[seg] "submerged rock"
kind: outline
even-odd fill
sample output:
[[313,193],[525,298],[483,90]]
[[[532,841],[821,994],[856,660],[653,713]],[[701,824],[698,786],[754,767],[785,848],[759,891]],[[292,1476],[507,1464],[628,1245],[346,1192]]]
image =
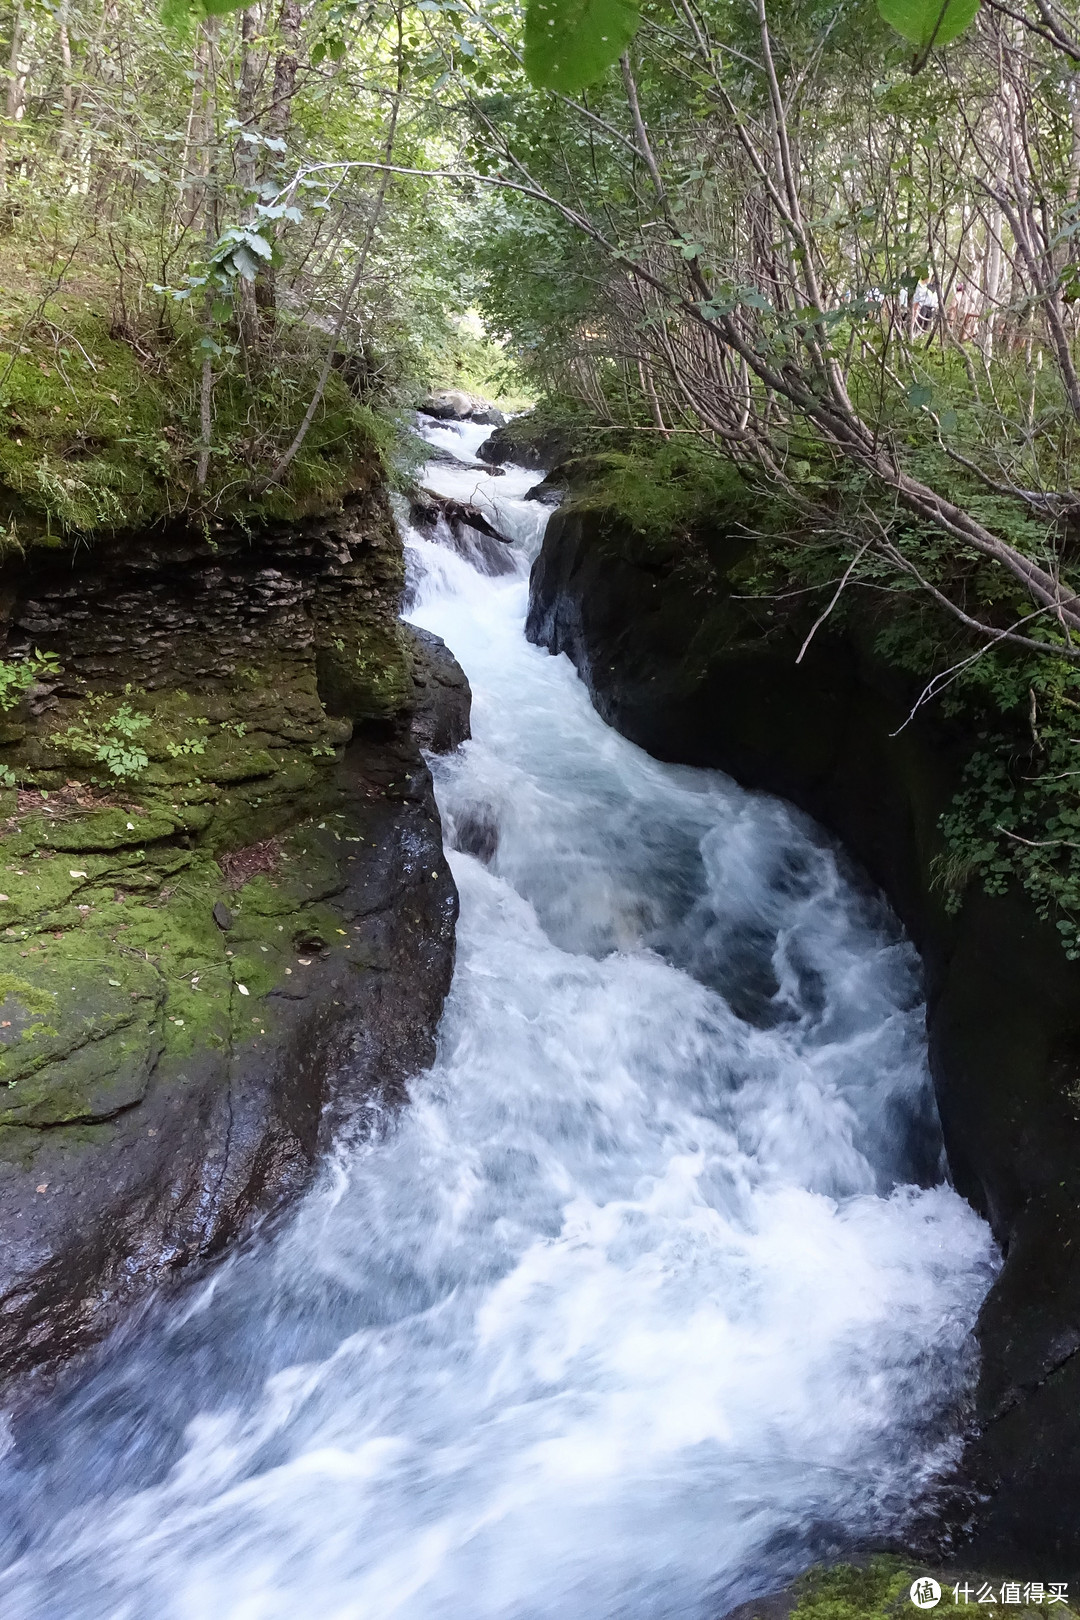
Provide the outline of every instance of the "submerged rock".
[[426,538],[438,538],[470,563],[479,573],[491,576],[514,573],[518,566],[511,550],[512,542],[495,529],[488,518],[474,505],[438,495],[428,490],[418,490],[410,501],[410,521]]
[[489,865],[497,853],[499,841],[499,825],[497,816],[492,806],[485,804],[477,804],[455,812],[452,837],[453,847],[472,855]]

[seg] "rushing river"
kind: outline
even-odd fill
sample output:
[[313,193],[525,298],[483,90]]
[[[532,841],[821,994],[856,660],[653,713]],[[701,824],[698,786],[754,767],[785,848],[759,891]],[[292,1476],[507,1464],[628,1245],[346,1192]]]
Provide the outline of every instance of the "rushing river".
[[[340,1155],[292,1219],[99,1357],[87,1375],[13,1430],[0,1466],[0,1613],[4,1620],[708,1620],[813,1558],[895,1530],[955,1450],[958,1413],[972,1374],[969,1332],[995,1263],[987,1229],[941,1178],[915,956],[880,901],[865,892],[810,823],[718,774],[660,765],[603,725],[570,665],[526,644],[527,571],[547,512],[521,498],[535,476],[511,468],[501,478],[439,463],[427,469],[431,488],[481,503],[516,543],[500,574],[480,573],[462,549],[412,536],[413,618],[448,641],[474,685],[473,741],[434,768],[448,841],[481,852],[450,855],[461,894],[458,965],[433,1071],[415,1079],[410,1109]],[[431,441],[468,459],[487,430],[431,427]]]

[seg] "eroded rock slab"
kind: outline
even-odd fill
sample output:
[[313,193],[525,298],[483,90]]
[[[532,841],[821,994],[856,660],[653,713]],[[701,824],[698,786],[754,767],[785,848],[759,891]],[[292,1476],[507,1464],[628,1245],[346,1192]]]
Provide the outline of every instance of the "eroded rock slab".
[[328,517],[255,535],[223,528],[209,537],[178,533],[100,545],[93,557],[38,554],[5,576],[9,659],[37,646],[57,663],[3,726],[0,763],[13,786],[0,793],[0,1383],[54,1364],[108,1330],[131,1301],[232,1242],[301,1189],[336,1130],[362,1110],[403,1100],[407,1079],[433,1059],[435,1030],[452,971],[456,897],[421,748],[450,748],[468,732],[468,685],[438,638],[413,637],[396,619],[403,577],[400,544],[381,493],[371,489]]

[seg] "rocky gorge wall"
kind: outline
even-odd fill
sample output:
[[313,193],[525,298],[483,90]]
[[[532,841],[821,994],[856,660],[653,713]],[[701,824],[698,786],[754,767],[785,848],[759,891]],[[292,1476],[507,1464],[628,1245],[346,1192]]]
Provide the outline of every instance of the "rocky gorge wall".
[[708,539],[708,567],[687,568],[678,547],[649,541],[603,511],[573,504],[553,516],[532,577],[528,634],[533,641],[572,658],[605,720],[661,759],[724,769],[745,785],[783,795],[833,831],[887,894],[924,957],[930,1056],[949,1164],[958,1189],[989,1219],[1006,1256],[1004,1266],[977,1327],[982,1359],[971,1436],[948,1509],[934,1529],[942,1553],[975,1561],[986,1570],[1076,1581],[1080,1572],[1080,966],[1066,960],[1055,931],[1018,892],[995,897],[971,887],[956,915],[948,915],[932,863],[943,847],[937,820],[959,786],[963,748],[942,722],[923,716],[900,730],[911,708],[910,682],[844,633],[820,633],[801,664],[794,660],[808,625],[775,627],[767,604],[740,599],[729,577],[733,550],[723,534]]
[[[441,643],[398,624],[403,574],[401,544],[376,474],[327,514],[304,522],[158,530],[6,552],[0,572],[0,621],[5,641],[0,700],[0,1381],[8,1386],[102,1335],[129,1302],[233,1241],[302,1187],[335,1133],[370,1110],[403,1098],[407,1077],[428,1063],[453,964],[456,899],[421,746],[447,750],[468,734],[468,685]],[[34,657],[38,676],[28,689],[10,674]]]

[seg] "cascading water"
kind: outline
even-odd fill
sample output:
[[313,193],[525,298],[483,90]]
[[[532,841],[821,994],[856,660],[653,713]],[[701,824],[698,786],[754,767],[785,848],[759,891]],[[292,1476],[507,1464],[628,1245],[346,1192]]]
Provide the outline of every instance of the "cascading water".
[[[817,1556],[894,1532],[954,1450],[958,1408],[972,1375],[969,1332],[995,1263],[986,1227],[941,1179],[914,956],[879,901],[863,892],[812,826],[774,800],[744,792],[719,774],[659,765],[602,724],[569,664],[524,642],[525,572],[547,514],[521,498],[533,476],[512,468],[500,477],[442,463],[427,470],[431,488],[480,505],[515,542],[512,572],[482,574],[457,550],[411,534],[414,620],[448,640],[474,685],[474,741],[436,767],[440,803],[453,854],[462,903],[457,968],[434,1069],[414,1082],[411,1108],[341,1153],[290,1223],[220,1268],[210,1283],[115,1344],[84,1380],[18,1426],[0,1469],[0,1613],[8,1620],[669,1620],[714,1615]],[[430,440],[467,458],[487,430],[431,427]]]

